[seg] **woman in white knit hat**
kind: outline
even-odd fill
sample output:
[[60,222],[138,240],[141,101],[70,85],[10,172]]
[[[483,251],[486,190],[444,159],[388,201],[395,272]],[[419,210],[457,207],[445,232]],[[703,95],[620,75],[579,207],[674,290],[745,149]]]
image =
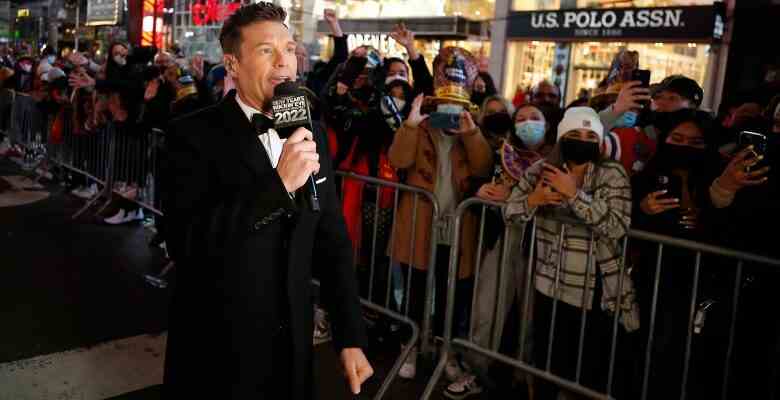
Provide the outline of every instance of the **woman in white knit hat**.
[[[600,150],[604,135],[604,129],[597,113],[589,107],[575,107],[568,110],[558,127],[558,142],[550,155],[529,168],[513,190],[505,210],[505,217],[516,222],[527,222],[536,217],[534,323],[534,360],[537,368],[547,369],[554,374],[573,381],[579,377],[582,385],[605,393],[611,345],[613,316],[617,310],[621,327],[618,332],[637,330],[639,323],[638,309],[634,300],[633,284],[622,268],[620,239],[626,234],[631,222],[631,190],[628,176],[620,163],[602,159]],[[556,399],[558,390],[556,386],[538,378],[534,390],[536,399]],[[628,380],[620,378],[625,369],[619,361],[615,364],[612,395],[618,398]],[[585,314],[584,343],[580,343],[580,329]],[[577,223],[564,223],[557,221],[562,216]],[[554,329],[552,346],[549,342],[550,329]],[[580,349],[582,358],[581,368],[577,368]],[[592,231],[594,242],[589,246]]]

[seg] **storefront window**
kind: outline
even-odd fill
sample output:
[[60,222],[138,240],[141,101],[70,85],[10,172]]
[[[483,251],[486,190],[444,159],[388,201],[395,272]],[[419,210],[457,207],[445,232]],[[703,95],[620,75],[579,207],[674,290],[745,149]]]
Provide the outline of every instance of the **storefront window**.
[[512,6],[513,10],[520,11],[552,10],[556,10],[561,8],[561,0],[514,0]]
[[676,6],[711,5],[717,0],[513,0],[513,10],[520,11],[553,10],[564,8],[608,8],[631,7],[642,8]]
[[573,44],[572,53],[572,58],[570,78],[566,98],[567,102],[574,100],[582,89],[591,91],[595,88],[607,77],[612,60],[616,53],[622,49],[633,50],[639,52],[639,68],[651,70],[651,83],[657,83],[670,75],[681,74],[696,80],[702,87],[704,82],[708,63],[709,45],[692,43],[683,44],[655,43],[586,42]]
[[[415,45],[418,51],[425,59],[429,69],[431,69],[433,60],[438,54],[441,48],[451,46],[460,47],[465,49],[472,53],[481,63],[484,69],[487,69],[487,63],[489,59],[490,49],[490,42],[477,41],[435,40],[421,40],[419,39],[415,41]],[[388,34],[377,35],[369,34],[352,34],[348,36],[348,49],[351,51],[360,46],[367,45],[378,49],[381,55],[386,58],[393,57],[400,58],[406,60],[408,55],[404,47],[395,42]],[[320,37],[319,42],[321,59],[328,60],[332,55],[333,50],[331,41],[329,37]]]
[[608,8],[629,7],[644,8],[657,7],[680,6],[711,5],[716,1],[714,0],[616,0],[577,0],[577,8]]
[[424,1],[398,0],[315,0],[313,14],[320,19],[325,8],[331,8],[336,10],[340,18],[358,19],[363,18],[404,18],[442,16],[461,16],[477,20],[494,18],[495,0],[428,0]]
[[533,41],[531,42],[510,42],[507,47],[507,69],[505,75],[504,95],[508,98],[513,98],[518,88],[527,93],[532,86],[545,79],[551,79],[553,72],[553,65],[555,53],[555,42],[543,42]]

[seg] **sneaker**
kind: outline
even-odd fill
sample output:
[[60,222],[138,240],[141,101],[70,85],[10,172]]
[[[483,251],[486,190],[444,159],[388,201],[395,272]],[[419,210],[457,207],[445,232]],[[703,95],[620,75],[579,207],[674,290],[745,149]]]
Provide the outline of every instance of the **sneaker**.
[[138,209],[127,213],[124,209],[120,209],[118,213],[111,217],[107,218],[104,220],[107,224],[114,225],[118,225],[136,221],[141,220],[144,218],[142,209]]
[[142,208],[140,208],[127,214],[127,222],[143,221],[145,218]]
[[451,356],[445,366],[445,377],[451,382],[455,382],[461,379],[465,374],[463,369],[457,359]]
[[98,192],[96,184],[93,184],[88,187],[80,187],[72,191],[71,194],[82,199],[88,200],[96,196]]
[[449,385],[443,394],[448,398],[457,400],[466,398],[470,396],[482,393],[483,389],[478,383],[475,375],[465,374],[458,380]]
[[411,350],[408,357],[404,362],[401,367],[399,371],[399,377],[406,379],[414,379],[416,376],[416,366],[418,353],[416,347]]
[[49,180],[53,180],[53,176],[54,177],[52,173],[46,169],[42,167],[40,167],[35,169],[35,173],[39,176],[45,179]]
[[122,224],[126,222],[127,213],[124,209],[120,209],[114,216],[104,219],[105,223],[112,225],[117,225]]

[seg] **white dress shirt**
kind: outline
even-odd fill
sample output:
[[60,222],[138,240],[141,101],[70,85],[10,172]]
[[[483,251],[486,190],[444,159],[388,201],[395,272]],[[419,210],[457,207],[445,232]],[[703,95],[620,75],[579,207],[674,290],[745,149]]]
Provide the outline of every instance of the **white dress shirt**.
[[[258,139],[265,149],[274,168],[276,168],[278,164],[281,155],[282,149],[286,139],[281,139],[278,134],[274,129],[269,129],[266,133],[258,135]],[[236,100],[250,122],[251,122],[253,114],[263,113],[255,109],[242,101],[239,95],[236,95]]]

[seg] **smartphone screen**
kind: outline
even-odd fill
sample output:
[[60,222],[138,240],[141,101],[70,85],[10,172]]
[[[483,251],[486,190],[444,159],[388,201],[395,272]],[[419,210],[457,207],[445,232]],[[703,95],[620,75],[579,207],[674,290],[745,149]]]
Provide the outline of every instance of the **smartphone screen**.
[[641,87],[645,88],[649,88],[651,75],[651,71],[649,70],[637,69],[632,72],[632,80],[641,82]]
[[752,167],[747,167],[747,170],[763,168],[767,162],[766,156],[767,150],[767,139],[766,135],[757,132],[743,131],[739,133],[738,142],[738,148],[741,150],[751,145],[755,148],[752,154],[748,158],[754,158],[760,156],[764,156],[764,159]]
[[672,175],[659,175],[656,180],[656,191],[665,191],[668,193],[659,197],[664,198],[673,198],[682,199],[682,180],[678,176]]
[[434,112],[430,114],[429,123],[432,128],[437,128],[445,130],[457,130],[460,125],[460,114],[447,113],[439,112]]

